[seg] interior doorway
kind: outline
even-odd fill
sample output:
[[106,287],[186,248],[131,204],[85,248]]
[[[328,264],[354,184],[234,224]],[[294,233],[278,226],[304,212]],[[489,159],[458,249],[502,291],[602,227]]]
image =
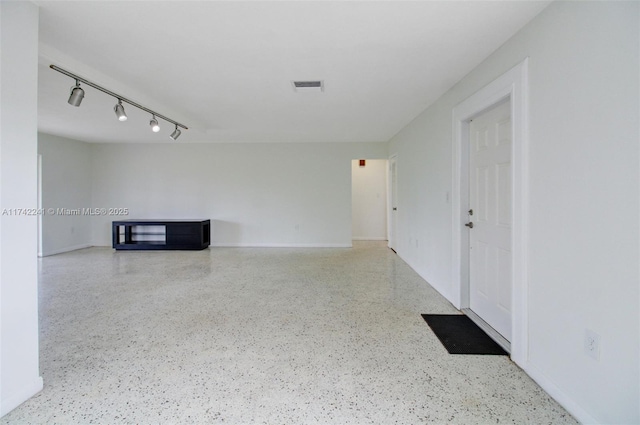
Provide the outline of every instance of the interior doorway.
[[392,155],[388,161],[388,191],[389,195],[388,216],[388,245],[395,253],[397,250],[397,199],[397,155]]
[[360,159],[352,161],[352,240],[370,240],[387,241],[387,160],[373,159]]
[[[472,119],[508,100],[511,120],[511,163],[509,189],[511,195],[509,208],[511,232],[511,252],[507,254],[510,264],[510,270],[502,271],[510,275],[511,283],[510,306],[511,310],[510,321],[511,330],[510,341],[503,338],[503,342],[513,361],[522,367],[526,367],[528,359],[527,267],[528,229],[528,111],[528,58],[520,63],[456,106],[453,110],[453,147],[454,171],[452,189],[452,267],[452,279],[457,288],[452,294],[452,302],[458,309],[463,310],[482,327],[482,320],[471,310],[470,267],[470,241],[469,228],[464,226],[469,223],[470,171],[469,167],[470,153],[469,144]],[[501,336],[497,331],[491,332],[492,327],[486,326],[485,331],[499,343]]]

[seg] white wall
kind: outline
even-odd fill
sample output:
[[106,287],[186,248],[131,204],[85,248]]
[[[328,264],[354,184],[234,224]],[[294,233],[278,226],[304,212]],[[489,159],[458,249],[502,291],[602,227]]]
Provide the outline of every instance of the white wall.
[[92,239],[91,224],[92,217],[85,214],[78,215],[64,214],[59,211],[67,209],[74,210],[92,207],[92,197],[91,144],[46,134],[38,133],[38,153],[42,155],[42,206],[46,212],[42,218],[42,254],[46,256],[91,246]]
[[[452,211],[446,195],[452,190],[452,111],[455,106],[529,56],[530,99],[529,164],[530,196],[529,200],[528,289],[529,357],[524,369],[581,421],[607,423],[640,423],[639,218],[639,33],[639,2],[555,2],[404,129],[390,142],[390,153],[398,153],[398,253],[444,295],[450,297],[459,284],[452,281]],[[600,360],[587,357],[583,350],[584,329],[592,329],[601,336]],[[420,239],[419,249],[409,241]]]
[[0,2],[0,85],[2,89],[0,103],[0,319],[0,416],[5,414],[42,389],[43,382],[39,375],[38,352],[37,245],[37,216],[16,212],[17,209],[37,209],[37,96],[38,8],[30,2]]
[[359,160],[352,160],[352,232],[354,240],[387,240],[387,160],[375,160],[365,159],[365,167],[359,167]]
[[386,158],[386,143],[333,143],[197,144],[97,144],[92,146],[93,182],[93,207],[98,208],[129,208],[130,214],[124,217],[98,217],[93,219],[93,244],[111,246],[111,221],[119,219],[170,218],[208,218],[212,220],[212,246],[351,246],[351,160],[359,157]]

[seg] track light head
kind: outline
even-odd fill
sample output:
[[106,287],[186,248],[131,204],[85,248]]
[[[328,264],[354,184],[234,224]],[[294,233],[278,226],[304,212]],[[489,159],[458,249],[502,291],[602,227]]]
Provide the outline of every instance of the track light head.
[[153,132],[159,132],[160,128],[160,127],[157,120],[156,121],[155,115],[152,115],[152,120],[150,121],[150,125]]
[[175,141],[181,135],[181,131],[178,128],[177,124],[176,123],[175,129],[169,137],[173,140]]
[[120,122],[121,121],[125,121],[127,120],[127,116],[125,112],[124,108],[122,104],[122,100],[118,99],[118,104],[115,105],[114,110]]
[[76,80],[76,84],[71,89],[71,93],[68,102],[71,106],[79,107],[83,99],[84,95],[84,91],[80,86],[80,84],[78,80]]

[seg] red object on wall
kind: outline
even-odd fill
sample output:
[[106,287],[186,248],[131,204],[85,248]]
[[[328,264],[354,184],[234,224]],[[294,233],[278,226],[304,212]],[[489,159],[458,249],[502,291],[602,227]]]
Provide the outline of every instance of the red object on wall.
[[366,164],[366,160],[362,159],[360,159],[359,162],[359,166],[361,167],[365,167]]

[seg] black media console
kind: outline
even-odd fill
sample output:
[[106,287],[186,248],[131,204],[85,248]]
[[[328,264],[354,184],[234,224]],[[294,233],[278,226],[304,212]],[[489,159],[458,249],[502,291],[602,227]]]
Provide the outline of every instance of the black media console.
[[117,250],[202,250],[210,246],[210,220],[126,220],[122,221],[112,221],[113,248]]

